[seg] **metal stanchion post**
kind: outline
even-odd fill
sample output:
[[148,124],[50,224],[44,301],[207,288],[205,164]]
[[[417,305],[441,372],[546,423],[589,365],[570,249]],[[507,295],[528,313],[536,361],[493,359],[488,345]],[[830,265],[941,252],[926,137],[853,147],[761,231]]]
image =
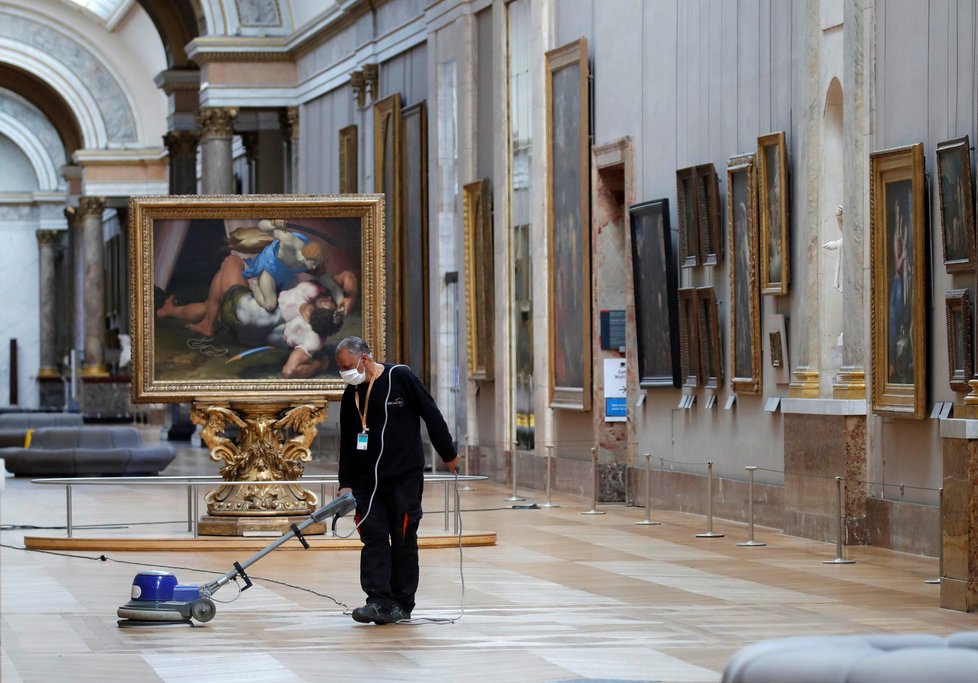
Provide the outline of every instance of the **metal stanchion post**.
[[644,520],[634,523],[637,525],[660,525],[661,522],[651,520],[651,509],[652,505],[651,490],[651,478],[652,474],[651,467],[651,453],[645,453],[646,463],[646,484],[645,488],[646,498],[646,512]]
[[[465,477],[469,476],[470,443],[469,435],[465,435],[465,444],[463,454],[463,473]],[[474,491],[475,489],[469,485],[467,479],[463,486],[458,489],[460,491]]]
[[187,490],[187,501],[188,507],[187,511],[188,515],[188,526],[187,531],[190,532],[193,530],[193,499],[194,489],[192,485],[188,485]]
[[706,533],[696,534],[696,537],[703,538],[715,538],[725,536],[721,533],[715,533],[713,530],[713,478],[712,471],[713,463],[711,461],[707,463],[708,469],[708,473],[707,480],[708,484],[707,529]]
[[525,498],[519,497],[517,491],[517,464],[516,453],[517,441],[512,442],[511,459],[512,494],[513,495],[505,500],[513,502],[525,501]]
[[546,487],[547,499],[546,503],[540,504],[540,508],[555,508],[561,506],[552,504],[552,475],[551,470],[553,466],[553,454],[554,444],[547,444],[546,447],[547,454],[546,459]]
[[599,477],[598,456],[598,449],[596,446],[591,448],[592,454],[593,471],[592,494],[592,506],[591,510],[581,512],[581,514],[590,515],[602,515],[606,512],[596,510],[599,485],[598,481]]
[[445,478],[444,483],[444,530],[447,534],[449,530],[450,510],[449,489],[449,480]]
[[72,489],[71,484],[66,484],[66,522],[67,538],[72,538],[73,534],[72,505]]
[[843,479],[839,476],[835,477],[837,484],[838,518],[838,522],[836,544],[836,557],[832,560],[826,560],[822,563],[829,564],[852,564],[856,561],[843,559],[842,553],[844,530],[844,513],[843,490]]
[[748,495],[749,499],[748,512],[748,541],[736,544],[739,546],[753,547],[760,546],[765,546],[768,544],[761,542],[754,541],[754,497],[753,493],[754,471],[758,468],[755,466],[746,466],[745,468],[748,472]]
[[944,575],[944,554],[943,531],[943,487],[938,491],[939,495],[938,509],[939,519],[939,568],[938,577],[934,579],[926,579],[924,582],[928,584],[940,584]]

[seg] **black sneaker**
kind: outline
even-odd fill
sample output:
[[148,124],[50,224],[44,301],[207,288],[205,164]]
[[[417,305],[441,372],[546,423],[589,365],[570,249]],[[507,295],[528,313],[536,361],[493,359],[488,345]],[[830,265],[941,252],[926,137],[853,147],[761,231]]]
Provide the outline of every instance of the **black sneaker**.
[[393,608],[389,611],[394,623],[404,620],[409,620],[411,617],[411,613],[398,604],[395,604]]
[[352,618],[359,623],[366,623],[387,624],[395,622],[401,617],[395,616],[391,611],[376,604],[368,602],[365,606],[353,609],[352,614]]

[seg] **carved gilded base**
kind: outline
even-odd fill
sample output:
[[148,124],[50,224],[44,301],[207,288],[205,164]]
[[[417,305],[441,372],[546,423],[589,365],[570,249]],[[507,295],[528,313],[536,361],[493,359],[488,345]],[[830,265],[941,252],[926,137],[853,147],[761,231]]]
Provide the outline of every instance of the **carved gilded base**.
[[792,374],[792,380],[789,386],[789,397],[794,398],[819,398],[819,372],[816,370],[810,370],[806,368],[798,368]]
[[954,416],[958,418],[967,419],[978,419],[978,378],[974,378],[968,382],[971,389],[970,393],[964,397],[963,404],[956,404],[954,407]]
[[[208,536],[235,536],[258,535],[266,533],[280,535],[289,531],[292,524],[298,525],[309,518],[305,516],[248,518],[213,516],[208,515],[201,518],[198,523],[198,534]],[[313,523],[302,531],[303,535],[321,535],[326,533],[327,528],[325,523]]]
[[[210,450],[210,459],[225,463],[220,472],[226,482],[248,482],[247,484],[223,485],[205,495],[209,515],[230,518],[250,518],[249,525],[263,518],[286,517],[290,515],[305,515],[317,509],[318,496],[297,484],[277,484],[273,482],[296,481],[302,477],[305,462],[312,460],[309,446],[317,433],[317,425],[326,418],[326,401],[312,401],[299,405],[282,402],[236,400],[206,405],[194,402],[191,412],[191,421],[201,427],[201,439]],[[222,434],[233,427],[238,429],[237,441]]]
[[56,367],[44,366],[39,368],[37,375],[37,379],[60,379],[61,377],[60,371]]
[[106,377],[110,374],[107,368],[104,364],[97,364],[93,365],[83,365],[81,373],[81,377]]
[[833,399],[854,399],[858,400],[866,398],[865,371],[861,368],[840,368],[839,372],[833,385]]

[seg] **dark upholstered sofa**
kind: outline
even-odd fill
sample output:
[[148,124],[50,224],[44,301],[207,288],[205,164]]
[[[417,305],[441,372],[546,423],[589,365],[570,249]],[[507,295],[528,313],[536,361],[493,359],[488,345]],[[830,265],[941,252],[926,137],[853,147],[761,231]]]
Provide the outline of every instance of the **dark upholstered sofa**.
[[144,445],[136,428],[129,426],[86,425],[77,427],[45,427],[34,430],[29,448],[17,447],[0,448],[0,456],[4,461],[6,470],[18,476],[85,476],[108,475],[144,475],[157,474],[175,458],[175,451],[168,445]]
[[978,631],[957,633],[946,637],[924,633],[908,633],[797,637],[766,640],[745,647],[735,653],[728,662],[721,683],[924,683],[928,682],[953,683],[973,683],[978,680]]
[[0,415],[0,448],[14,446],[24,446],[28,431],[44,427],[65,426],[81,426],[83,422],[81,414],[77,413],[55,412],[7,412]]

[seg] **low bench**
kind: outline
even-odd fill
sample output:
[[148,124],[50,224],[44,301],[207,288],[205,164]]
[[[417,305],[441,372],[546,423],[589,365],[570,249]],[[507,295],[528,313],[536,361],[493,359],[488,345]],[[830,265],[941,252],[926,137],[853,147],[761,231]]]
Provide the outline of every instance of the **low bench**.
[[4,461],[6,470],[18,476],[51,476],[148,475],[157,474],[173,461],[175,450],[167,445],[143,445],[138,429],[128,426],[104,426],[88,425],[77,427],[45,427],[34,430],[29,447],[14,447],[0,448],[0,456]]
[[721,683],[920,683],[931,681],[946,683],[972,683],[978,679],[978,631],[956,633],[945,638],[934,634],[920,633],[793,637],[765,640],[742,648],[730,658],[724,672]]
[[0,448],[14,446],[24,446],[28,432],[39,428],[61,426],[81,426],[83,422],[82,415],[78,413],[58,412],[7,412],[0,415]]

